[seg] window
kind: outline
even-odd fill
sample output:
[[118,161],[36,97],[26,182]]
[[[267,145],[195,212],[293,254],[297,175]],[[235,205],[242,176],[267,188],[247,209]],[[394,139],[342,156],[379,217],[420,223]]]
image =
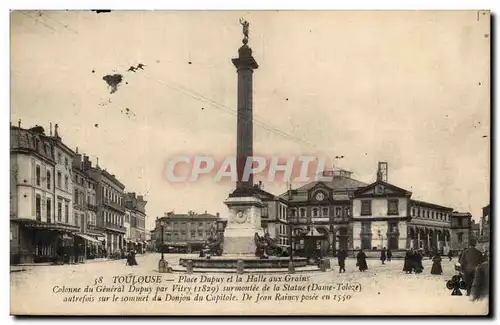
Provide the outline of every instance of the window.
[[350,216],[350,208],[349,207],[345,207],[345,216]]
[[388,200],[388,215],[397,215],[399,214],[398,207],[398,200],[396,199],[392,199]]
[[361,240],[361,249],[365,249],[370,250],[372,248],[371,243],[371,237],[369,236],[363,236]]
[[61,222],[62,214],[62,202],[58,201],[57,206],[57,221],[60,222]]
[[457,241],[460,243],[464,242],[463,241],[463,233],[457,233]]
[[65,166],[68,167],[68,159],[69,158],[65,157],[64,162],[65,162]]
[[296,210],[294,207],[292,210],[291,208],[291,213],[292,217],[295,217],[296,215]]
[[435,217],[435,211],[432,211],[431,214],[431,218],[434,219]]
[[40,166],[38,165],[36,165],[36,185],[39,186],[41,185],[41,181]]
[[329,212],[329,209],[326,207],[325,206],[322,210],[322,215],[324,216],[328,216]]
[[417,208],[417,216],[420,217],[420,208]]
[[[268,217],[268,207],[266,206],[264,207],[263,207],[261,211],[262,217]],[[194,223],[192,226],[194,227]]]
[[69,182],[68,176],[65,176],[65,189],[68,190],[68,186]]
[[79,223],[79,218],[78,214],[75,214],[74,219],[75,217],[75,225],[77,225],[78,227]]
[[371,200],[362,200],[361,203],[361,215],[371,215]]
[[69,221],[69,204],[67,203],[65,203],[65,223],[67,223],[68,225]]
[[49,197],[46,202],[46,207],[47,205],[46,212],[47,222],[50,223],[51,221],[51,200]]
[[59,188],[63,187],[61,186],[62,182],[62,175],[60,171],[58,171],[57,174],[57,187]]
[[335,210],[335,216],[337,217],[341,217],[342,215],[342,208],[340,207],[336,207]]
[[41,199],[40,195],[36,195],[36,219],[37,221],[41,221]]
[[62,154],[59,152],[57,155],[58,158],[57,159],[58,164],[61,164],[62,162]]
[[430,216],[430,212],[428,209],[426,212],[426,217],[429,218]]
[[313,217],[317,217],[318,215],[318,209],[317,208],[313,208],[312,210],[313,214]]
[[304,208],[300,208],[300,217],[305,217],[306,215],[306,209]]
[[75,188],[74,191],[74,204],[78,205],[79,199],[79,193],[77,188]]
[[371,223],[369,222],[362,222],[361,227],[361,233],[366,234],[371,234]]
[[46,172],[47,184],[47,189],[49,189],[50,191],[51,187],[51,172],[49,171]]

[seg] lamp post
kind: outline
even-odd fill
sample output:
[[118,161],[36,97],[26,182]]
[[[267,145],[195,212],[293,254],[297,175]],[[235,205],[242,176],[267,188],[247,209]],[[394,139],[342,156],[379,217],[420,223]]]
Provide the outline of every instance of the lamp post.
[[165,223],[162,219],[160,222],[161,236],[161,261],[164,261],[164,229]]
[[168,263],[165,261],[164,256],[164,231],[165,221],[163,220],[160,221],[161,239],[161,258],[158,265],[158,269],[159,273],[166,273],[168,268]]

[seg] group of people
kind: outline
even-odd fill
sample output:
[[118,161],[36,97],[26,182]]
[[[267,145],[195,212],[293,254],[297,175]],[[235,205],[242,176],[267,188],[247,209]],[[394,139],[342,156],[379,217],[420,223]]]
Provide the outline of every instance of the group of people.
[[423,260],[423,256],[418,250],[412,249],[406,252],[404,259],[403,271],[407,274],[412,274],[413,272],[416,274],[422,273],[424,269],[422,261]]

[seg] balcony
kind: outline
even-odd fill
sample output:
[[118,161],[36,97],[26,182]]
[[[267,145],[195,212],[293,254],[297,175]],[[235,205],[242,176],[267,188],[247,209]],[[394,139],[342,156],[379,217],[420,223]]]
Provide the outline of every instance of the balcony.
[[97,206],[89,203],[87,203],[87,209],[92,211],[97,212]]
[[126,233],[126,228],[123,226],[115,224],[109,222],[105,222],[104,225],[104,227],[110,230],[119,232]]
[[123,213],[125,212],[125,208],[121,205],[117,203],[113,202],[109,199],[108,198],[104,198],[104,204],[108,207],[113,209],[119,212]]

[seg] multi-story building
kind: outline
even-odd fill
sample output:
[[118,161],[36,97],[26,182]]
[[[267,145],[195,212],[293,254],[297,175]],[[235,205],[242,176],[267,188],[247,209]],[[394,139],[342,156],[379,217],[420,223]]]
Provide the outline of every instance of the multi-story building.
[[292,228],[292,246],[296,254],[309,254],[313,252],[324,255],[341,249],[349,249],[352,245],[352,230],[351,219],[352,203],[350,197],[357,190],[366,186],[367,184],[352,178],[352,173],[345,170],[324,171],[322,176],[330,177],[330,181],[314,181],[298,188],[290,190],[277,197],[280,207],[271,218],[280,220],[279,226],[275,227],[279,234],[280,242],[284,248],[288,247],[288,230]]
[[73,204],[74,222],[79,228],[79,233],[75,234],[79,237],[77,244],[82,246],[84,255],[89,257],[98,255],[98,245],[102,244],[98,237],[102,237],[102,235],[94,232],[97,220],[96,191],[97,183],[94,181],[89,173],[89,158],[85,155],[80,155],[77,148],[73,161],[73,180]]
[[[153,238],[156,238],[156,247],[165,246],[168,251],[200,251],[210,234],[220,217],[218,212],[215,216],[207,213],[199,214],[192,212],[188,212],[188,214],[175,214],[171,212],[165,214],[164,217],[157,218]],[[160,225],[164,223],[163,227]]]
[[97,164],[96,167],[90,167],[90,174],[97,184],[96,194],[97,212],[97,228],[105,233],[104,246],[109,256],[123,249],[124,236],[126,232],[124,225],[125,209],[123,205],[123,195],[125,187],[115,176],[103,169]]
[[[422,201],[412,200],[411,192],[387,182],[387,178],[380,170],[380,166],[387,163],[380,163],[376,182],[369,184],[353,179],[350,172],[342,170],[327,171],[322,175],[332,177],[327,181],[316,181],[282,194],[274,200],[275,207],[271,209],[269,204],[264,208],[269,214],[263,227],[285,247],[289,245],[287,241],[287,229],[292,229],[292,246],[295,254],[334,254],[339,249],[346,249],[352,251],[363,249],[368,253],[379,254],[379,250],[385,247],[397,252],[411,248],[429,251],[436,250],[446,254],[450,249],[457,250],[460,246],[457,240],[458,229],[468,230],[468,224],[462,229],[453,227],[452,208]],[[460,239],[465,243],[469,240],[464,234]],[[277,221],[272,224],[269,220]],[[455,240],[451,239],[455,233]]]
[[462,250],[468,247],[469,241],[471,237],[471,225],[472,215],[467,212],[460,212],[454,211],[451,215],[450,232],[451,230],[451,249],[454,251]]
[[130,219],[130,231],[129,240],[135,245],[134,249],[141,253],[145,252],[147,244],[146,241],[146,231],[145,227],[146,223],[146,213],[145,208],[147,203],[142,196],[136,196],[135,192],[124,194],[124,206],[129,215]]
[[44,260],[53,258],[56,254],[58,242],[72,232],[73,227],[56,224],[55,213],[54,176],[55,164],[53,142],[46,136],[42,127],[38,126],[28,129],[21,129],[20,122],[18,127],[10,126],[10,217],[11,239],[10,243],[11,263],[25,263]]
[[480,231],[478,239],[478,245],[480,249],[486,252],[489,252],[490,248],[490,227],[491,211],[490,204],[482,209],[482,216],[479,223],[480,227]]
[[75,225],[75,222],[73,218],[73,203],[72,201],[73,197],[72,180],[71,176],[73,159],[75,152],[63,143],[58,131],[58,126],[56,123],[54,136],[49,136],[49,138],[52,142],[53,146],[55,160],[56,164],[54,169],[55,177],[55,195],[56,213],[55,217],[57,223],[68,225]]

